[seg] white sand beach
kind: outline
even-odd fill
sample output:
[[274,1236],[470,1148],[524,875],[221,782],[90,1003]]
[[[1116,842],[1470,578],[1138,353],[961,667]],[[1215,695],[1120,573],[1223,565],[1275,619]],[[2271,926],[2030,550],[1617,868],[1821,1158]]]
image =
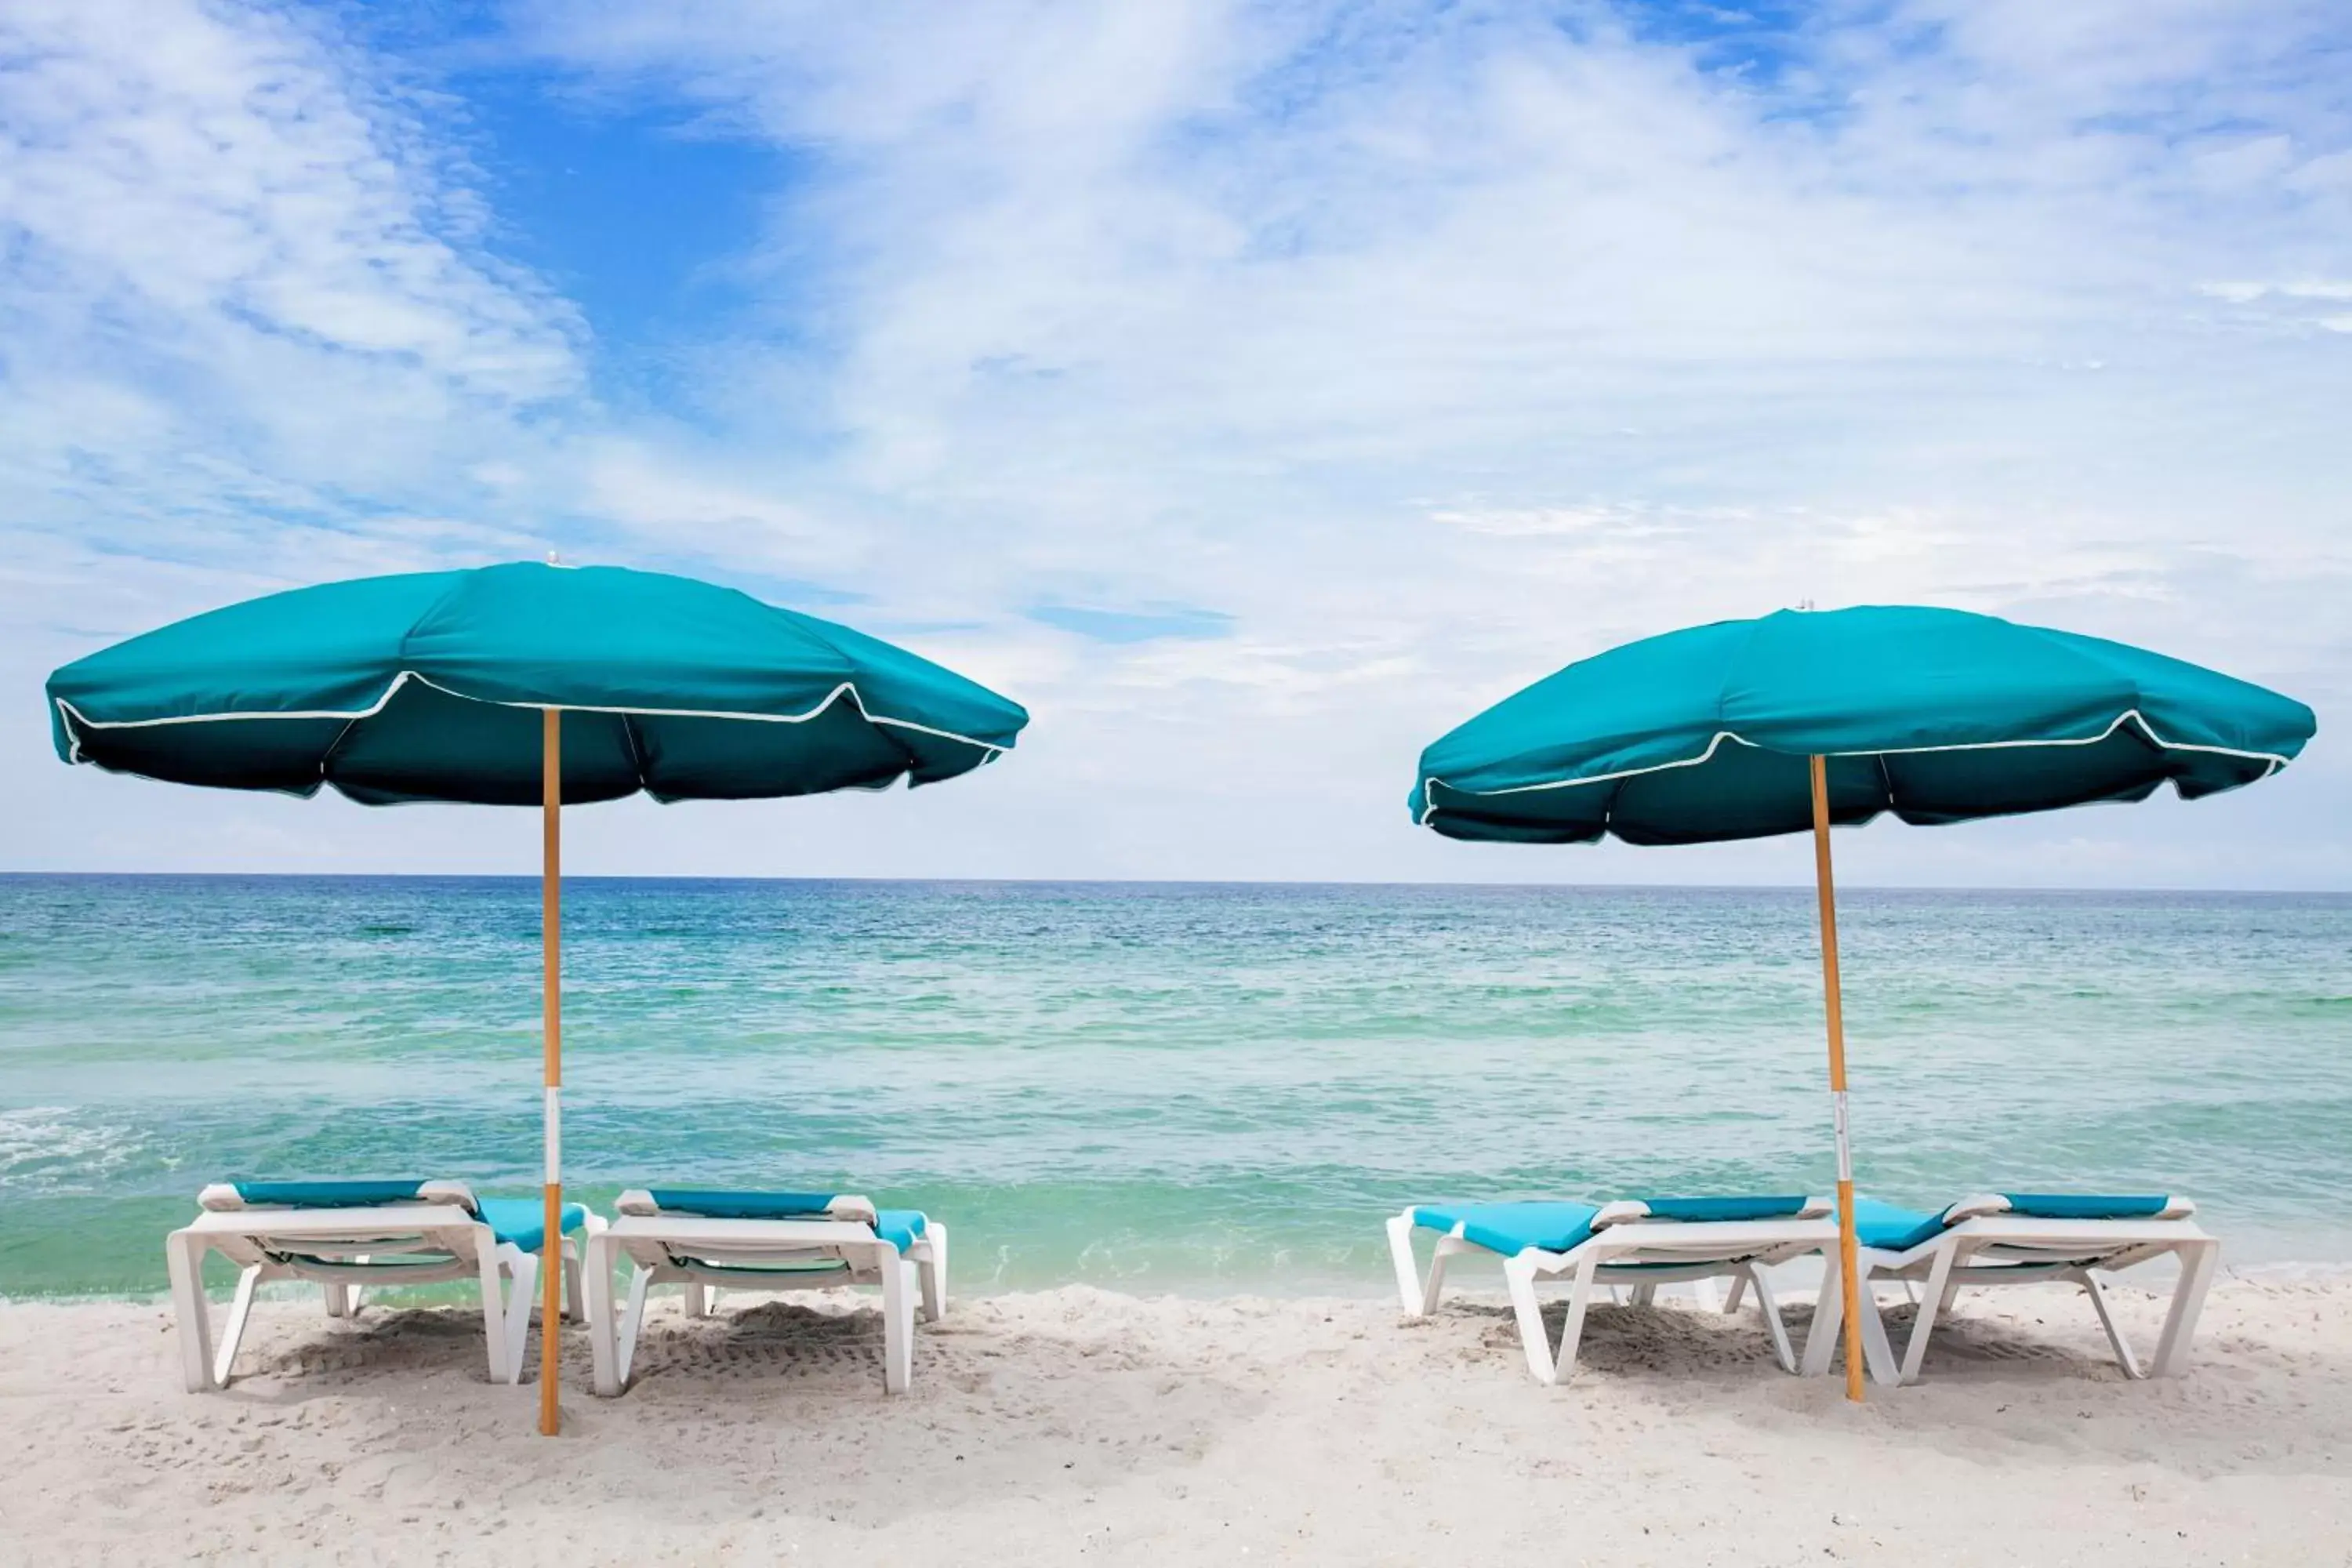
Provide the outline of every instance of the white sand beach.
[[[237,1562],[602,1563],[2352,1563],[2352,1280],[2223,1280],[2211,1293],[2189,1376],[2135,1384],[2120,1376],[2078,1294],[2056,1286],[1965,1297],[1919,1384],[1849,1408],[1836,1379],[1790,1379],[1771,1367],[1752,1313],[1731,1321],[1682,1306],[1595,1313],[1576,1383],[1547,1390],[1527,1379],[1507,1312],[1473,1297],[1412,1325],[1379,1300],[1144,1300],[1083,1288],[961,1300],[920,1336],[913,1392],[884,1398],[877,1318],[840,1299],[736,1300],[702,1323],[665,1301],[647,1328],[638,1384],[618,1401],[586,1393],[584,1342],[569,1346],[566,1435],[537,1437],[530,1394],[484,1381],[477,1317],[466,1310],[369,1310],[353,1323],[328,1321],[310,1300],[264,1302],[231,1389],[205,1396],[181,1392],[170,1312],[160,1303],[0,1307],[0,1557],[16,1563]],[[2126,1287],[2116,1292],[2127,1326],[2152,1335],[2156,1300]]]

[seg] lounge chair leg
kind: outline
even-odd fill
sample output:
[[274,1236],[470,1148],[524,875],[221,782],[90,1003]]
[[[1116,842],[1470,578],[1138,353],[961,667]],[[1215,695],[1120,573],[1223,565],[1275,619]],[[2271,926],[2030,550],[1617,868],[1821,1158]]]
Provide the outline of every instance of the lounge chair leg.
[[1656,1287],[1651,1283],[1634,1286],[1632,1291],[1632,1305],[1641,1308],[1648,1308],[1655,1303]]
[[[583,1322],[586,1318],[586,1305],[584,1298],[580,1248],[574,1242],[562,1241],[554,1263],[562,1268],[564,1288],[563,1316],[572,1322]],[[542,1254],[542,1265],[547,1261]]]
[[1866,1280],[1860,1292],[1863,1337],[1866,1367],[1872,1378],[1882,1384],[1895,1385],[1900,1383],[1900,1368],[1893,1351],[1874,1292]]
[[501,1266],[506,1254],[510,1253],[518,1259],[528,1257],[504,1245],[485,1245],[477,1247],[477,1263],[490,1382],[511,1385],[519,1382],[522,1348],[514,1331],[519,1324],[527,1333],[530,1286],[537,1275],[534,1267],[526,1275],[519,1266],[512,1268],[510,1289],[509,1285],[509,1269]]
[[1906,1384],[1917,1381],[1933,1328],[1943,1308],[1947,1307],[1958,1289],[1957,1250],[1948,1245],[1937,1253],[1924,1288],[1916,1297],[1916,1313],[1901,1367],[1900,1381]]
[[204,1295],[201,1265],[207,1247],[203,1238],[191,1231],[173,1232],[166,1240],[167,1271],[177,1319],[184,1384],[190,1393],[206,1392],[215,1386],[212,1374],[211,1328],[208,1305]]
[[489,1381],[494,1384],[509,1383],[507,1346],[509,1311],[503,1287],[505,1283],[493,1249],[478,1248],[475,1259],[485,1334],[486,1357]]
[[[520,1253],[508,1264],[512,1275],[509,1303],[507,1348],[509,1384],[519,1384],[525,1367],[530,1332],[538,1316],[538,1275],[546,1265],[539,1255]],[[541,1376],[560,1375],[561,1339],[554,1344],[541,1344]]]
[[910,1383],[913,1327],[912,1298],[917,1285],[912,1277],[915,1268],[884,1242],[888,1256],[880,1263],[885,1327],[885,1394],[903,1394]]
[[1429,1270],[1423,1286],[1421,1316],[1426,1316],[1434,1312],[1439,1305],[1444,1280],[1452,1258],[1465,1247],[1465,1244],[1447,1236],[1440,1239],[1433,1250]]
[[241,1273],[229,1314],[219,1341],[213,1371],[215,1386],[224,1386],[228,1383],[235,1358],[249,1317],[262,1270],[260,1264],[247,1267]]
[[1726,1315],[1735,1314],[1740,1310],[1748,1281],[1748,1273],[1734,1273],[1723,1302],[1722,1310]]
[[1798,1363],[1775,1300],[1761,1265],[1749,1263],[1741,1273],[1734,1275],[1735,1290],[1740,1284],[1752,1284],[1760,1315],[1764,1320],[1776,1358],[1783,1371],[1794,1374],[1798,1370]]
[[1388,1219],[1386,1226],[1402,1311],[1408,1319],[1425,1316],[1428,1308],[1423,1299],[1423,1285],[1413,1256],[1411,1238],[1414,1226],[1410,1210]]
[[1567,1382],[1572,1377],[1586,1313],[1591,1299],[1599,1254],[1589,1250],[1580,1261],[1574,1276],[1569,1310],[1555,1364],[1555,1382]]
[[1835,1353],[1843,1323],[1843,1297],[1841,1277],[1836,1259],[1829,1258],[1812,1316],[1801,1364],[1802,1376],[1825,1376]]
[[584,1237],[581,1247],[581,1263],[583,1273],[584,1311],[592,1350],[592,1387],[596,1394],[611,1398],[621,1392],[613,1341],[614,1328],[612,1280],[615,1250],[603,1243],[595,1233]]
[[1548,1385],[1557,1381],[1557,1371],[1535,1292],[1533,1268],[1516,1257],[1505,1261],[1504,1273],[1523,1344],[1523,1350],[1529,1370],[1538,1382]]
[[684,1288],[684,1314],[690,1319],[700,1319],[709,1316],[710,1303],[704,1286],[698,1281],[688,1280]]
[[2204,1300],[2218,1268],[2220,1243],[2208,1240],[2178,1248],[2182,1267],[2150,1370],[2155,1376],[2172,1377],[2181,1375]]
[[[1841,1346],[1843,1310],[1841,1273],[1832,1258],[1825,1271],[1801,1363],[1802,1374],[1811,1376],[1826,1374]],[[1895,1384],[1899,1371],[1875,1301],[1872,1279],[1865,1269],[1858,1291],[1865,1363],[1871,1377],[1883,1384]]]
[[948,1233],[945,1225],[928,1224],[925,1230],[926,1256],[918,1262],[922,1317],[925,1321],[936,1322],[944,1316],[947,1297]]
[[614,1333],[614,1392],[617,1393],[627,1384],[654,1275],[652,1269],[637,1263],[633,1268],[628,1302]]
[[326,1314],[330,1319],[341,1319],[347,1315],[347,1309],[344,1285],[335,1280],[323,1283],[322,1291]]
[[2120,1364],[2128,1378],[2138,1380],[2146,1375],[2140,1367],[2113,1315],[2104,1290],[2092,1271],[2085,1268],[2078,1276]]

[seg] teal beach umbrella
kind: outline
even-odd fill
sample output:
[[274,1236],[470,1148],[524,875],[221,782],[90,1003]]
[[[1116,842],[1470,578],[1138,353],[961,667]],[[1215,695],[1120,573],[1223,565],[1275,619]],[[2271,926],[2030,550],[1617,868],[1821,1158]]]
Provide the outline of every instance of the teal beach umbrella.
[[311,795],[326,785],[369,805],[424,800],[538,805],[542,793],[541,712],[563,711],[562,801],[577,805],[645,792],[660,800],[760,797],[940,781],[983,764],[1011,747],[1027,715],[1019,706],[947,669],[866,635],[694,579],[606,567],[572,568],[525,563],[467,571],[374,577],[290,591],[204,614],[99,651],[54,672],[47,686],[56,746],[65,760],[181,783]]
[[1522,843],[1592,843],[1608,835],[1636,845],[1676,845],[1813,831],[1837,1150],[1849,1395],[1862,1397],[1854,1230],[1829,829],[1891,813],[1909,824],[1937,825],[2093,803],[2141,801],[2168,783],[2185,799],[2252,784],[2284,767],[2315,732],[2311,709],[2262,687],[2123,644],[1948,609],[1874,605],[1831,612],[1791,612],[1697,626],[1625,645],[1569,666],[1475,717],[1426,748],[1409,802],[1416,822],[1453,838]]
[[[659,800],[754,798],[940,782],[996,760],[1028,721],[1024,708],[941,667],[853,630],[689,578],[619,569],[523,563],[349,581],[281,593],[197,616],[103,649],[54,671],[47,686],[55,745],[62,760],[177,783],[310,795],[327,786],[367,805],[427,801],[541,806],[542,813],[547,1235],[558,1235],[560,1209],[560,806],[646,793]],[[541,1426],[555,1431],[559,1269],[547,1268]]]

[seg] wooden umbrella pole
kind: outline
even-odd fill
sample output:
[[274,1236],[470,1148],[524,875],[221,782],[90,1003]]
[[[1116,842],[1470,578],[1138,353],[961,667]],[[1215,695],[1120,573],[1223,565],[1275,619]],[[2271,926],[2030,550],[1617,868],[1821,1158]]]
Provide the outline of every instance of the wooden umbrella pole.
[[544,1225],[541,1255],[542,1334],[539,1431],[551,1437],[559,1432],[562,1288],[561,1098],[561,710],[551,708],[543,710],[542,777],[543,874],[542,882],[544,1136]]
[[1816,754],[1810,759],[1817,881],[1831,1083],[1837,1159],[1836,1192],[1840,1224],[1839,1265],[1841,1275],[1846,1391],[1849,1400],[1861,1403],[1864,1396],[1864,1373],[1860,1312],[1855,1203],[1849,1141],[1847,1086],[1837,944],[1825,757]]

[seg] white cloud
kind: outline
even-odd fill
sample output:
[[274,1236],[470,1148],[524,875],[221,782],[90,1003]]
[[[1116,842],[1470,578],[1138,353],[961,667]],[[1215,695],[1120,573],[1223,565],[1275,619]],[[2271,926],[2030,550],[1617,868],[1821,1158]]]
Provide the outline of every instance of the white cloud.
[[0,108],[8,141],[0,200],[20,243],[10,258],[13,284],[48,306],[74,302],[82,331],[109,334],[122,352],[174,355],[225,370],[268,362],[273,343],[404,363],[465,395],[521,402],[577,390],[572,312],[527,278],[470,248],[467,208],[445,189],[415,105],[353,73],[332,47],[282,13],[219,11],[190,3],[26,0],[1,20]]
[[712,478],[709,465],[687,465],[626,438],[599,442],[587,460],[581,500],[583,509],[653,537],[669,536],[696,542],[692,548],[716,555],[746,549],[764,559],[781,550],[801,567],[839,564],[854,553],[852,540],[824,527],[800,508],[780,499],[771,489]]
[[349,563],[354,536],[383,537],[359,557],[430,561],[447,544],[375,520],[466,498],[459,466],[511,440],[520,415],[580,395],[582,324],[569,305],[479,246],[479,206],[426,128],[431,105],[294,12],[169,0],[27,0],[0,15],[0,316],[9,347],[0,394],[0,499],[17,528],[92,550],[229,564],[245,583],[304,579]]
[[[1622,637],[1797,602],[1922,599],[2050,619],[2198,657],[2327,704],[2352,693],[2352,647],[2335,607],[2352,581],[2340,281],[2352,249],[2352,129],[2328,71],[2347,28],[2328,5],[1916,0],[1822,8],[1746,69],[1610,6],[841,5],[525,0],[516,35],[599,100],[689,104],[709,132],[769,140],[792,153],[764,241],[730,270],[764,299],[699,344],[701,432],[598,415],[577,393],[586,323],[482,248],[472,184],[389,76],[271,14],[187,12],[236,44],[131,58],[123,37],[72,37],[88,64],[42,89],[37,123],[85,98],[123,117],[118,79],[223,57],[298,85],[234,101],[324,105],[304,202],[205,195],[219,174],[163,163],[114,176],[173,187],[131,197],[219,238],[193,283],[163,279],[133,237],[68,227],[74,268],[165,322],[117,337],[180,346],[165,378],[69,374],[108,318],[89,292],[37,398],[9,403],[29,451],[64,453],[85,419],[118,433],[103,473],[59,457],[14,492],[89,510],[156,493],[142,465],[226,424],[204,494],[268,496],[273,515],[347,510],[484,519],[485,534],[384,543],[429,556],[492,548],[547,510],[583,517],[618,551],[861,591],[860,623],[896,627],[1027,700],[1039,719],[1003,776],[921,809],[907,844],[797,827],[751,868],[1148,874],[1740,876],[1775,852],[1571,858],[1479,855],[1412,835],[1400,803],[1419,745],[1515,685]],[[2068,865],[2180,866],[2214,879],[2294,880],[2344,865],[2264,822],[2323,822],[2347,790],[2322,743],[2287,779],[2193,816],[2233,848],[2193,866],[2141,852],[2181,821],[2119,814],[1869,851],[1874,875],[2038,875],[2035,845],[2092,835],[2131,854],[2068,848]],[[1234,616],[1227,637],[1100,645],[1022,618],[1038,605],[1181,605]],[[626,865],[746,866],[739,843],[632,814]],[[260,111],[234,146],[314,143]],[[194,423],[190,405],[218,384],[234,419]]]

